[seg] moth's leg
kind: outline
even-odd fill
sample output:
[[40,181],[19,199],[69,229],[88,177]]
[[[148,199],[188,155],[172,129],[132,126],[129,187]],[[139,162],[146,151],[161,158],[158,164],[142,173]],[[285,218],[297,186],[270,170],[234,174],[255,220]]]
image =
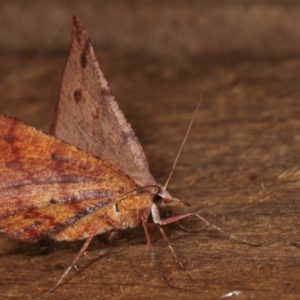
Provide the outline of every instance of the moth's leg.
[[[172,223],[178,221],[178,216],[173,216],[168,218],[164,220],[161,219],[158,206],[155,204],[153,204],[151,208],[151,212],[153,220],[153,223],[147,223],[147,226],[148,228],[153,227],[158,227],[158,228],[160,231],[167,246],[173,254],[175,260],[184,272],[185,270],[185,269],[183,265],[179,259],[172,245],[171,244],[169,239],[161,225],[165,225],[164,221],[167,220],[169,220],[169,222],[165,224],[167,224]],[[188,214],[182,218],[187,217],[190,215]]]
[[155,227],[159,229],[167,246],[173,254],[175,260],[179,265],[181,268],[181,269],[185,271],[185,269],[183,265],[179,259],[169,239],[164,230],[161,226],[160,224],[152,223],[147,223],[147,226],[148,228]]
[[[177,226],[183,230],[183,231],[191,233],[197,233],[201,231],[200,227],[199,229],[190,229],[181,224],[180,221],[176,221]],[[168,210],[168,217],[173,217],[174,215],[173,216],[173,212],[172,210]]]
[[182,219],[186,218],[190,216],[195,216],[201,220],[208,226],[226,235],[231,238],[250,245],[254,246],[258,246],[261,244],[251,242],[247,240],[236,237],[236,236],[226,232],[222,230],[222,229],[211,223],[205,218],[200,215],[196,213],[187,213],[180,215],[176,216],[172,216],[168,218],[162,220],[160,219],[158,207],[156,205],[152,205],[151,210],[151,211],[153,218],[154,223],[157,224],[162,225],[166,225],[172,223],[177,222]]
[[[187,213],[180,215],[176,216],[172,216],[165,219],[161,219],[158,206],[156,204],[152,204],[151,208],[151,212],[153,219],[153,223],[159,225],[165,225],[176,222],[180,220],[188,217],[192,215],[197,215],[194,213]],[[205,222],[208,226],[211,226],[209,222],[205,219],[200,216],[197,217],[201,217],[201,220]]]
[[42,296],[46,296],[47,295],[56,289],[62,282],[67,275],[75,265],[76,263],[83,254],[96,234],[98,230],[98,227],[96,226],[91,234],[85,242],[84,244],[78,253],[75,257],[72,262],[63,274],[57,283],[50,288],[47,292],[42,295]]
[[198,233],[202,230],[200,228],[198,229],[190,229],[181,224],[178,220],[176,223],[178,227],[182,229],[184,231],[190,233]]
[[[141,217],[142,223],[144,230],[146,238],[147,244],[148,252],[151,258],[151,259],[160,275],[165,282],[169,287],[173,287],[170,283],[168,279],[163,272],[156,260],[154,251],[153,250],[152,244],[149,232],[149,228],[154,226],[152,226],[152,224],[147,222],[149,217],[150,212],[150,208],[146,208],[148,209],[144,209],[141,213]],[[150,226],[147,225],[151,224],[150,225]]]
[[184,272],[185,270],[185,269],[182,263],[179,259],[170,241],[163,228],[159,225],[157,225],[157,226],[161,233],[167,246],[173,254],[174,258],[177,263],[181,268]]

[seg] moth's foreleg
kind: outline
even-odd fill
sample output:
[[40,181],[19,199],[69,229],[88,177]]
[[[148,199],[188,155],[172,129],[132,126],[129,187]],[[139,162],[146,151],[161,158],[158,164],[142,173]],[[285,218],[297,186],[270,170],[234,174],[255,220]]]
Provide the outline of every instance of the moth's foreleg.
[[195,216],[205,223],[208,226],[226,235],[231,238],[250,245],[254,246],[258,246],[261,244],[251,242],[247,240],[239,238],[225,231],[208,221],[207,219],[196,213],[192,213],[192,212],[176,216],[172,216],[168,218],[161,220],[159,214],[158,208],[156,205],[152,205],[151,209],[152,215],[156,217],[155,218],[153,217],[154,223],[157,224],[162,225],[166,225],[172,223],[177,222],[182,219],[186,218],[190,216]]
[[160,275],[165,282],[168,286],[172,287],[168,279],[163,272],[156,260],[154,251],[153,250],[152,243],[150,237],[148,228],[153,226],[147,226],[150,224],[142,220],[142,223],[144,230],[146,238],[149,255],[150,255],[151,259]]
[[[165,225],[163,220],[161,220],[159,212],[159,210],[156,204],[152,204],[151,211],[153,222],[143,222],[143,224],[147,241],[147,243],[149,251],[152,251],[152,246],[148,230],[151,227],[157,227],[160,231],[167,246],[169,248],[173,255],[176,262],[185,273],[185,269],[182,263],[179,259],[173,247],[170,242],[170,241],[163,228],[161,225]],[[171,219],[171,220],[168,224],[177,221],[171,221],[174,219]],[[192,277],[188,274],[190,278]]]

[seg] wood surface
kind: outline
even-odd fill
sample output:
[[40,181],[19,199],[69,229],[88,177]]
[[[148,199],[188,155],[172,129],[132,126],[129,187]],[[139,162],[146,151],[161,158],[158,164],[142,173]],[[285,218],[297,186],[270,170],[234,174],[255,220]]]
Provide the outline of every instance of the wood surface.
[[[196,233],[186,233],[175,225],[165,227],[178,256],[186,267],[186,274],[179,268],[158,231],[153,229],[151,234],[159,265],[174,287],[168,287],[160,276],[148,255],[142,228],[121,232],[110,242],[106,235],[95,239],[88,251],[90,259],[82,258],[78,264],[79,272],[73,271],[65,284],[49,295],[46,299],[219,299],[224,295],[229,296],[220,299],[300,299],[300,277],[300,145],[300,58],[295,55],[245,55],[232,52],[207,54],[204,58],[191,56],[189,60],[177,64],[148,53],[100,49],[96,54],[105,75],[125,115],[131,123],[145,150],[153,173],[159,182],[166,180],[196,105],[202,96],[202,103],[169,187],[171,194],[190,203],[192,211],[196,211],[224,230],[248,240],[261,243],[259,247],[249,246],[231,239],[207,227],[194,217],[181,222],[187,227],[200,230]],[[62,68],[66,59],[66,52],[51,52],[38,58],[34,53],[6,53],[1,58],[0,112],[17,118],[47,132],[53,120]],[[0,289],[1,299],[32,299],[43,293],[58,280],[83,243],[56,243],[47,241],[48,248],[44,252],[41,244],[20,243],[0,237]],[[240,292],[238,296],[227,295],[235,290]]]

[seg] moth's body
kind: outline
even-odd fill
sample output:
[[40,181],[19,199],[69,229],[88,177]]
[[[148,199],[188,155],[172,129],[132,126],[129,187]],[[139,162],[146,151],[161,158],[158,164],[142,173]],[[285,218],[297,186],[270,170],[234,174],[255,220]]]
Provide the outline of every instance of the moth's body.
[[12,118],[1,116],[0,121],[0,197],[1,201],[0,228],[1,232],[15,239],[30,242],[34,242],[46,236],[59,240],[73,241],[88,238],[94,228],[98,228],[97,234],[101,234],[114,228],[125,229],[138,226],[141,221],[141,217],[148,213],[153,201],[153,194],[149,188],[144,189],[136,184],[134,180],[119,170],[104,161],[43,133]]
[[148,191],[141,191],[141,188],[136,187],[137,189],[126,196],[121,196],[121,200],[112,203],[83,217],[72,224],[64,228],[57,233],[48,236],[58,241],[69,240],[76,240],[85,239],[89,237],[94,228],[98,228],[96,235],[101,234],[114,229],[120,229],[125,230],[129,228],[137,227],[141,223],[141,219],[144,214],[148,212],[152,204],[153,194]]
[[154,223],[160,224],[159,207],[152,201],[157,193],[161,198],[160,207],[182,205],[180,201],[170,195],[163,186],[157,184],[149,169],[147,158],[133,130],[120,109],[100,69],[87,33],[77,18],[74,16],[71,48],[63,76],[55,124],[52,129],[52,137],[9,117],[0,116],[0,201],[1,205],[0,216],[0,232],[18,240],[34,242],[46,236],[59,240],[75,241],[106,232],[115,228],[124,229],[138,226],[142,221],[144,228],[151,213]]
[[[155,225],[165,225],[192,215],[188,213],[161,220],[158,207],[185,206],[182,202],[173,197],[167,192],[166,187],[158,184],[150,172],[146,156],[131,126],[125,118],[108,86],[103,74],[100,69],[87,33],[75,16],[73,20],[72,42],[68,59],[64,71],[57,110],[56,120],[52,130],[52,137],[9,117],[0,116],[0,232],[15,239],[27,242],[35,242],[46,236],[56,240],[72,241],[86,239],[85,243],[59,281],[49,292],[59,285],[86,249],[94,236],[116,228],[125,229],[138,226],[141,222],[144,227],[148,248],[152,254],[148,227]],[[165,241],[169,242],[163,229],[159,226]],[[205,219],[198,215],[194,214],[212,227]],[[152,223],[148,222],[151,213]],[[168,243],[176,258],[174,251]]]

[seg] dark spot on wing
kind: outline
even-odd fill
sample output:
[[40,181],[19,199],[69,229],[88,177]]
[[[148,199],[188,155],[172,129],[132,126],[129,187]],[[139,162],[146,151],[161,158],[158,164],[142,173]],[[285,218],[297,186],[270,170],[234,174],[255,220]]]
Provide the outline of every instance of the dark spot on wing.
[[77,103],[78,103],[82,100],[83,100],[82,96],[82,92],[81,89],[76,89],[78,90],[75,90],[74,94],[74,98]]
[[51,158],[52,160],[56,160],[62,162],[67,163],[71,165],[75,165],[80,168],[84,169],[88,169],[90,168],[90,164],[86,163],[87,164],[78,164],[70,159],[66,157],[61,156],[55,152],[52,152],[51,154]]
[[70,160],[68,158],[64,157],[58,155],[58,154],[54,152],[52,153],[51,154],[51,159],[54,160],[60,161],[68,163]]
[[80,45],[83,46],[82,53],[80,57],[81,66],[84,68],[86,68],[88,61],[87,56],[89,55],[91,48],[91,44],[90,40],[88,36],[84,35],[85,41],[84,45]]
[[110,88],[108,87],[105,87],[101,88],[101,96],[105,98],[111,96],[113,96],[113,93],[112,93]]
[[36,221],[38,220],[34,221],[34,225],[37,226],[42,225],[42,222],[40,221]]
[[132,130],[130,131],[124,132],[123,130],[122,135],[124,143],[132,143],[132,141],[137,141],[137,138],[134,132]]
[[84,68],[86,68],[87,64],[87,59],[84,53],[82,55],[81,53],[80,60],[81,66]]
[[19,140],[20,139],[15,136],[11,135],[6,135],[4,136],[0,136],[0,140],[1,139],[5,140],[8,144],[12,144]]

